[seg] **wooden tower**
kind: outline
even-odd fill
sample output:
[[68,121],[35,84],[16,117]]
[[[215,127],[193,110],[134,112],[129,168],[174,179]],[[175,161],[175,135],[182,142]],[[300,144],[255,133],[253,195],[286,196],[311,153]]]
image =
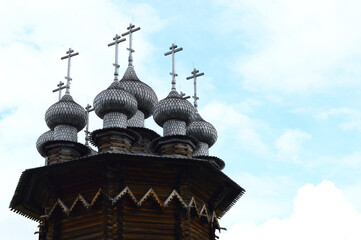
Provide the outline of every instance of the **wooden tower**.
[[[25,170],[22,174],[10,205],[12,210],[40,223],[38,232],[40,240],[61,239],[73,240],[126,239],[155,239],[159,240],[192,239],[216,239],[215,231],[221,228],[218,221],[243,194],[244,190],[222,172],[225,163],[217,157],[208,156],[208,149],[216,140],[216,130],[202,119],[189,102],[173,88],[166,98],[158,102],[157,97],[152,89],[137,78],[132,63],[132,49],[130,40],[129,64],[122,79],[118,81],[117,49],[115,67],[115,80],[108,88],[97,95],[94,101],[95,112],[103,121],[103,128],[94,131],[87,137],[85,146],[77,141],[77,132],[84,128],[88,121],[89,107],[85,110],[74,101],[70,94],[68,83],[66,94],[46,112],[45,119],[50,130],[41,135],[37,142],[37,149],[46,160],[46,166]],[[144,119],[153,115],[154,119],[164,130],[163,137],[144,126]],[[130,25],[126,34],[132,35],[138,28]],[[66,57],[70,63],[70,58],[76,55],[70,48]],[[117,35],[111,45],[118,45],[122,39]],[[94,151],[87,144],[89,140],[99,151]],[[173,57],[178,48],[173,45],[171,50]]]

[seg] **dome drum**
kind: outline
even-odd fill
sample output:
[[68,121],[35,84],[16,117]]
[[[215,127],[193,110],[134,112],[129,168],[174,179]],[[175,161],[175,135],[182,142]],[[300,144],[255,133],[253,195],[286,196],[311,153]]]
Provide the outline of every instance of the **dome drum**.
[[180,135],[186,135],[186,125],[185,121],[184,121],[172,119],[171,120],[167,120],[163,125],[163,136]]
[[127,115],[123,114],[125,113],[117,112],[110,112],[106,114],[105,113],[103,120],[103,128],[127,128]]
[[127,124],[129,128],[130,127],[144,127],[144,122],[145,116],[143,112],[139,110],[137,110],[136,114],[130,119],[129,119]]
[[62,140],[66,141],[77,142],[77,130],[75,127],[67,125],[59,125],[54,128],[54,140]]
[[209,154],[209,148],[208,144],[203,142],[199,142],[197,145],[196,149],[193,154],[194,157],[201,156],[208,156]]

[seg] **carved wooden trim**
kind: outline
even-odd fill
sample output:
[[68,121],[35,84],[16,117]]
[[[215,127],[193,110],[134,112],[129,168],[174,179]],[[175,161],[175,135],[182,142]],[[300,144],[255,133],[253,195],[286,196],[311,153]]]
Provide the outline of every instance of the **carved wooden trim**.
[[113,198],[109,197],[100,187],[99,189],[93,198],[90,204],[81,194],[78,194],[76,198],[72,203],[70,209],[59,197],[56,202],[51,209],[48,215],[48,218],[52,216],[56,208],[59,207],[67,216],[71,213],[78,202],[83,203],[80,205],[88,209],[92,208],[100,197],[100,196],[104,196],[106,202],[109,202],[109,209],[113,209],[115,204],[119,201],[125,196],[129,196],[132,201],[140,208],[149,197],[151,197],[158,203],[160,207],[168,207],[173,199],[177,199],[183,209],[187,210],[188,214],[193,212],[200,218],[206,218],[209,223],[214,224],[219,229],[219,223],[215,211],[212,212],[212,215],[209,214],[209,210],[205,203],[200,209],[193,195],[187,205],[180,194],[174,189],[164,202],[162,202],[155,191],[151,187],[144,196],[138,201],[128,186],[126,186],[122,191]]

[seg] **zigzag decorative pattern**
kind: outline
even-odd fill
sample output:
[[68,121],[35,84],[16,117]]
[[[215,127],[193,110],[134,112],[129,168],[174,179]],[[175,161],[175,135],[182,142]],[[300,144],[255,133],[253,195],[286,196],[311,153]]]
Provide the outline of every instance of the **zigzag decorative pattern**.
[[144,196],[138,201],[128,186],[113,198],[110,197],[100,188],[90,203],[79,193],[70,208],[59,198],[51,209],[48,215],[48,219],[52,215],[58,206],[67,216],[71,213],[79,201],[82,205],[82,206],[88,209],[94,206],[98,199],[102,195],[111,202],[112,205],[116,204],[119,201],[125,196],[129,196],[136,206],[141,207],[147,199],[152,198],[161,208],[169,206],[173,199],[178,200],[182,207],[188,211],[194,211],[199,218],[205,218],[207,221],[215,226],[215,228],[220,229],[220,226],[215,211],[211,215],[209,212],[205,204],[204,203],[200,209],[200,211],[198,206],[194,197],[192,197],[188,204],[185,202],[178,192],[174,189],[172,192],[164,202],[162,202],[154,190],[151,187]]

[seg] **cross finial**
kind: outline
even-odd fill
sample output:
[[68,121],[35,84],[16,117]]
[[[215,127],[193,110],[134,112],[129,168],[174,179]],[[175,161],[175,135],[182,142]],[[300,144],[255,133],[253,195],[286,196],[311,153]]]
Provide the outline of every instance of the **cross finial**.
[[115,63],[112,65],[115,67],[114,76],[114,81],[118,81],[118,70],[120,66],[119,67],[118,60],[118,44],[126,40],[125,38],[121,38],[121,36],[117,34],[116,34],[114,38],[112,39],[115,41],[108,44],[108,47],[115,45]]
[[122,35],[123,37],[129,34],[129,48],[126,49],[129,51],[128,66],[133,66],[133,60],[132,53],[135,52],[133,48],[132,47],[132,34],[137,31],[140,30],[140,27],[135,28],[135,24],[134,26],[131,22],[127,28],[129,31],[122,33]]
[[70,69],[71,63],[70,65],[71,60],[71,56],[72,57],[79,55],[79,53],[78,52],[74,53],[73,52],[75,51],[70,48],[69,49],[66,53],[67,55],[63,57],[61,57],[61,60],[68,59],[68,63],[67,76],[64,78],[67,79],[66,89],[66,93],[64,94],[70,94],[70,82],[72,79],[70,76]]
[[183,99],[189,99],[190,97],[191,96],[186,96],[186,94],[185,93],[181,91],[180,94]]
[[61,80],[57,86],[59,88],[54,89],[53,92],[55,92],[59,91],[59,101],[61,98],[61,90],[67,87],[62,85],[64,85],[64,84]]
[[177,45],[173,44],[172,45],[170,48],[171,51],[164,53],[164,57],[165,56],[172,54],[172,72],[169,74],[172,75],[172,90],[176,90],[176,81],[175,77],[178,76],[175,72],[175,53],[183,50],[183,48],[177,48]]
[[86,104],[88,105],[85,107],[87,113],[86,114],[86,122],[85,137],[85,145],[87,146],[90,144],[88,143],[90,138],[89,134],[90,136],[89,125],[89,113],[94,110],[90,104]]
[[191,97],[194,99],[194,106],[197,113],[198,111],[197,106],[198,108],[197,101],[200,98],[198,97],[197,96],[197,77],[203,76],[205,74],[203,73],[199,73],[199,69],[198,71],[195,67],[194,70],[191,72],[192,74],[193,75],[186,78],[188,80],[193,78],[194,80],[194,96]]

